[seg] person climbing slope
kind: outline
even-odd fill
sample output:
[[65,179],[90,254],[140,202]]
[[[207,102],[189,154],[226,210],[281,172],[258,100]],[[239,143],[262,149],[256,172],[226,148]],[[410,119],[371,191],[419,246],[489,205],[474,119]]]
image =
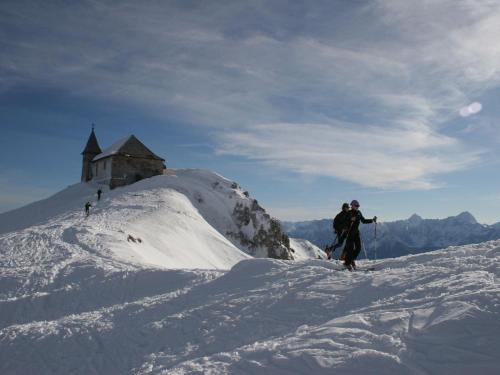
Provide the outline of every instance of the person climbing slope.
[[326,247],[325,251],[327,255],[327,259],[331,259],[332,253],[338,248],[342,246],[346,238],[348,229],[350,224],[349,203],[343,203],[341,210],[335,217],[333,221],[333,228],[336,235],[336,240],[334,244]]
[[87,218],[89,215],[90,211],[90,207],[91,207],[93,206],[89,203],[91,202],[86,202],[85,207],[85,211]]
[[361,241],[359,229],[359,223],[368,224],[376,222],[377,218],[375,215],[372,219],[365,219],[361,212],[359,210],[360,204],[356,199],[351,202],[351,209],[348,211],[350,224],[347,234],[346,244],[344,249],[345,255],[344,266],[349,270],[356,269],[356,265],[355,261],[361,250]]

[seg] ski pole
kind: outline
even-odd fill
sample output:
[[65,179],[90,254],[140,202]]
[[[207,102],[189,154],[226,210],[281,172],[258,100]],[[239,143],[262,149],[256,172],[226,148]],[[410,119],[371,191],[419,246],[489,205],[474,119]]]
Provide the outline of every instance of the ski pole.
[[333,243],[333,245],[336,245],[338,240],[339,235],[338,234],[337,232],[336,235],[335,239]]
[[[340,234],[336,233],[336,236],[333,247],[334,248],[336,249],[337,243],[339,239],[339,235]],[[331,259],[333,260],[335,264],[337,264],[337,260],[334,258],[333,253],[334,252],[332,249],[331,255]]]
[[[355,222],[351,220],[351,222],[345,238],[345,242],[342,248],[342,251],[340,252],[339,261],[341,260],[340,258],[344,252],[345,247],[347,246],[347,242],[349,241],[349,237],[352,227],[354,223]],[[344,255],[347,256],[347,254]]]
[[374,246],[374,250],[375,260],[377,260],[377,222],[375,222],[374,235],[375,242]]
[[369,258],[368,258],[364,242],[361,238],[362,249],[363,249],[366,260],[369,260]]

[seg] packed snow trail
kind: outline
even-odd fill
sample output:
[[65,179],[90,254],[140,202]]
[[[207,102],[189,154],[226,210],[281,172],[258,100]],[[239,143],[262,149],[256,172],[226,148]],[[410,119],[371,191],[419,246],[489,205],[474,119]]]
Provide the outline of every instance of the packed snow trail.
[[229,271],[134,269],[121,273],[99,274],[93,265],[88,269],[73,265],[73,288],[61,290],[55,285],[44,292],[1,302],[2,320],[5,306],[11,303],[27,304],[3,323],[0,335],[0,374],[87,374],[162,373],[175,374],[214,373],[284,374],[288,373],[349,374],[497,374],[500,368],[500,241],[485,244],[452,248],[421,255],[383,261],[377,264],[378,271],[371,273],[339,271],[336,264],[322,260],[297,262],[262,259],[243,260]]

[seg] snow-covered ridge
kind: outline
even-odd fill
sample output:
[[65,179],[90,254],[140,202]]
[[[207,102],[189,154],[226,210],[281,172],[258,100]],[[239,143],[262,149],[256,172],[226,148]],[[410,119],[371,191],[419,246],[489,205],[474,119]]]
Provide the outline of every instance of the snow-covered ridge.
[[[28,233],[43,233],[50,238],[45,245],[50,247],[50,241],[66,243],[90,248],[104,256],[113,256],[126,261],[136,261],[171,268],[229,268],[236,262],[246,257],[245,253],[252,256],[291,259],[294,255],[278,222],[270,217],[261,206],[235,183],[211,172],[199,170],[177,170],[174,175],[157,176],[126,187],[104,192],[102,200],[97,203],[95,194],[98,185],[84,183],[76,184],[49,198],[10,212],[0,215],[0,233],[19,232],[14,236],[23,237],[23,244],[28,245],[31,238]],[[90,217],[85,219],[82,207],[87,200],[93,204]]]

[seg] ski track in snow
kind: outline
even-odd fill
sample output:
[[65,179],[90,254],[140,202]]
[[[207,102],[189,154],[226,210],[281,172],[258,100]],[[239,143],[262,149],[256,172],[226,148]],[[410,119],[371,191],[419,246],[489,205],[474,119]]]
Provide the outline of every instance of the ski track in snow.
[[[418,255],[380,261],[359,261],[359,271],[348,273],[336,262],[306,259],[306,251],[316,257],[316,249],[308,248],[294,261],[249,258],[204,220],[211,210],[202,213],[186,198],[192,185],[181,186],[185,191],[149,187],[147,194],[137,186],[124,193],[107,191],[88,219],[83,218],[81,207],[95,189],[78,187],[79,202],[62,201],[59,208],[42,201],[27,211],[14,212],[8,221],[5,215],[0,218],[0,327],[0,374],[311,374],[500,374],[500,241],[451,248]],[[218,213],[210,220],[216,226],[223,226],[224,216]],[[143,238],[142,244],[126,242],[127,234]],[[173,249],[191,249],[192,253],[172,254]],[[377,269],[372,272],[362,272],[372,265]]]

